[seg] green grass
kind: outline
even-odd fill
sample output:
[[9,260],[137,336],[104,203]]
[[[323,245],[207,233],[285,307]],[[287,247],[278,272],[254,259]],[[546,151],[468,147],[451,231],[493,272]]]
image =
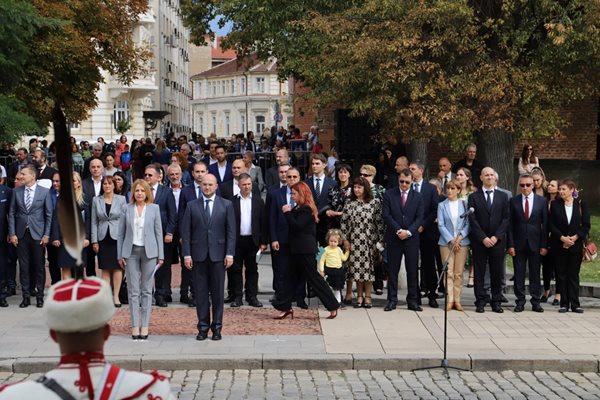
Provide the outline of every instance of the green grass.
[[[580,274],[580,282],[591,283],[600,283],[600,257],[598,257],[592,262],[586,263],[582,263]],[[598,245],[600,244],[600,209],[591,209],[591,227],[589,240],[592,241]]]

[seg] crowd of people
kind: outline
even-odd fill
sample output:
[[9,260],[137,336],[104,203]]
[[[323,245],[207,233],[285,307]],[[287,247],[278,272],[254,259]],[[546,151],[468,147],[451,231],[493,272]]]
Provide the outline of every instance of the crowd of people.
[[[132,157],[124,136],[116,147],[97,142],[83,164],[81,174],[74,172],[73,187],[86,227],[83,256],[85,276],[95,276],[97,265],[105,281],[112,286],[114,307],[121,307],[120,293],[125,278],[134,341],[148,339],[152,306],[165,307],[172,301],[171,266],[180,264],[182,272],[179,301],[197,309],[198,340],[221,339],[223,305],[259,307],[257,254],[270,248],[273,272],[271,305],[281,312],[274,319],[294,318],[293,307],[308,308],[306,298],[317,295],[333,320],[342,306],[373,308],[372,294],[382,295],[387,279],[387,301],[383,311],[393,311],[398,305],[398,276],[402,262],[407,269],[407,309],[422,312],[422,298],[433,308],[438,308],[439,293],[448,292],[447,310],[464,310],[461,300],[464,274],[468,272],[467,287],[474,287],[476,312],[483,313],[487,303],[497,313],[503,312],[507,252],[513,258],[516,301],[514,312],[523,312],[526,301],[525,281],[528,270],[531,310],[543,313],[542,304],[552,297],[560,312],[583,312],[578,299],[579,273],[583,244],[590,230],[589,206],[577,196],[576,184],[570,179],[547,180],[530,146],[525,146],[519,162],[518,196],[498,186],[498,173],[477,161],[475,144],[465,147],[465,158],[452,164],[447,157],[440,158],[436,175],[427,180],[425,165],[389,147],[384,152],[395,161],[390,169],[368,164],[354,167],[322,154],[316,128],[304,136],[297,130],[277,131],[255,144],[252,132],[226,142],[211,139],[191,145],[185,137],[139,143]],[[61,193],[60,173],[48,164],[48,155],[43,148],[18,149],[15,160],[7,166],[7,185],[0,185],[0,234],[9,239],[1,245],[0,270],[0,307],[7,307],[6,297],[16,294],[16,266],[18,260],[23,309],[35,298],[37,307],[44,307],[45,258],[53,284],[74,274],[77,266],[65,249],[56,212]],[[260,165],[260,153],[272,150],[275,145],[275,165]],[[298,168],[299,157],[308,157],[309,171]],[[449,264],[445,282],[438,281],[444,263]],[[303,144],[302,152],[291,150],[300,140]],[[550,292],[552,278],[556,281],[555,293]],[[229,156],[233,149],[239,158]]]

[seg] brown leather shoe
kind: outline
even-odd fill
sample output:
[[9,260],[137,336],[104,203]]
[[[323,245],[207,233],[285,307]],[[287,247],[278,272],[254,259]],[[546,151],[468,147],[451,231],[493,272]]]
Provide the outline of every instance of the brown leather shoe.
[[455,303],[454,306],[454,308],[458,311],[464,312],[464,310],[463,306],[459,303]]
[[447,311],[451,311],[453,309],[454,305],[454,303],[448,303],[446,309]]

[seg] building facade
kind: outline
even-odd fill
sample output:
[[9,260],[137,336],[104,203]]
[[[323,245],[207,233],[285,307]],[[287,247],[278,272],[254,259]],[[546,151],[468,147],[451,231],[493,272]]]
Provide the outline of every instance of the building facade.
[[271,59],[266,62],[260,62],[255,56],[242,60],[233,59],[192,77],[193,98],[191,102],[192,114],[192,126],[194,131],[206,137],[213,133],[222,138],[252,130],[259,138],[265,129],[269,129],[273,126],[287,126],[291,113],[290,90],[288,81],[279,81],[277,74],[277,59]]

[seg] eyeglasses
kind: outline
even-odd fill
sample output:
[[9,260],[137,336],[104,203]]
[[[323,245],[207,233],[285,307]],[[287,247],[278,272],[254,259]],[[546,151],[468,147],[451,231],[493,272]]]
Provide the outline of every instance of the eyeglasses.
[[521,187],[529,187],[533,185],[529,183],[528,183],[522,183],[518,185]]
[[399,183],[402,184],[411,184],[412,182],[408,180],[399,180]]
[[373,175],[371,174],[361,173],[360,176],[363,177],[370,177]]
[[294,176],[287,175],[287,178],[290,179],[299,179],[299,176],[294,175]]
[[144,174],[144,177],[153,177],[153,175],[151,174]]

